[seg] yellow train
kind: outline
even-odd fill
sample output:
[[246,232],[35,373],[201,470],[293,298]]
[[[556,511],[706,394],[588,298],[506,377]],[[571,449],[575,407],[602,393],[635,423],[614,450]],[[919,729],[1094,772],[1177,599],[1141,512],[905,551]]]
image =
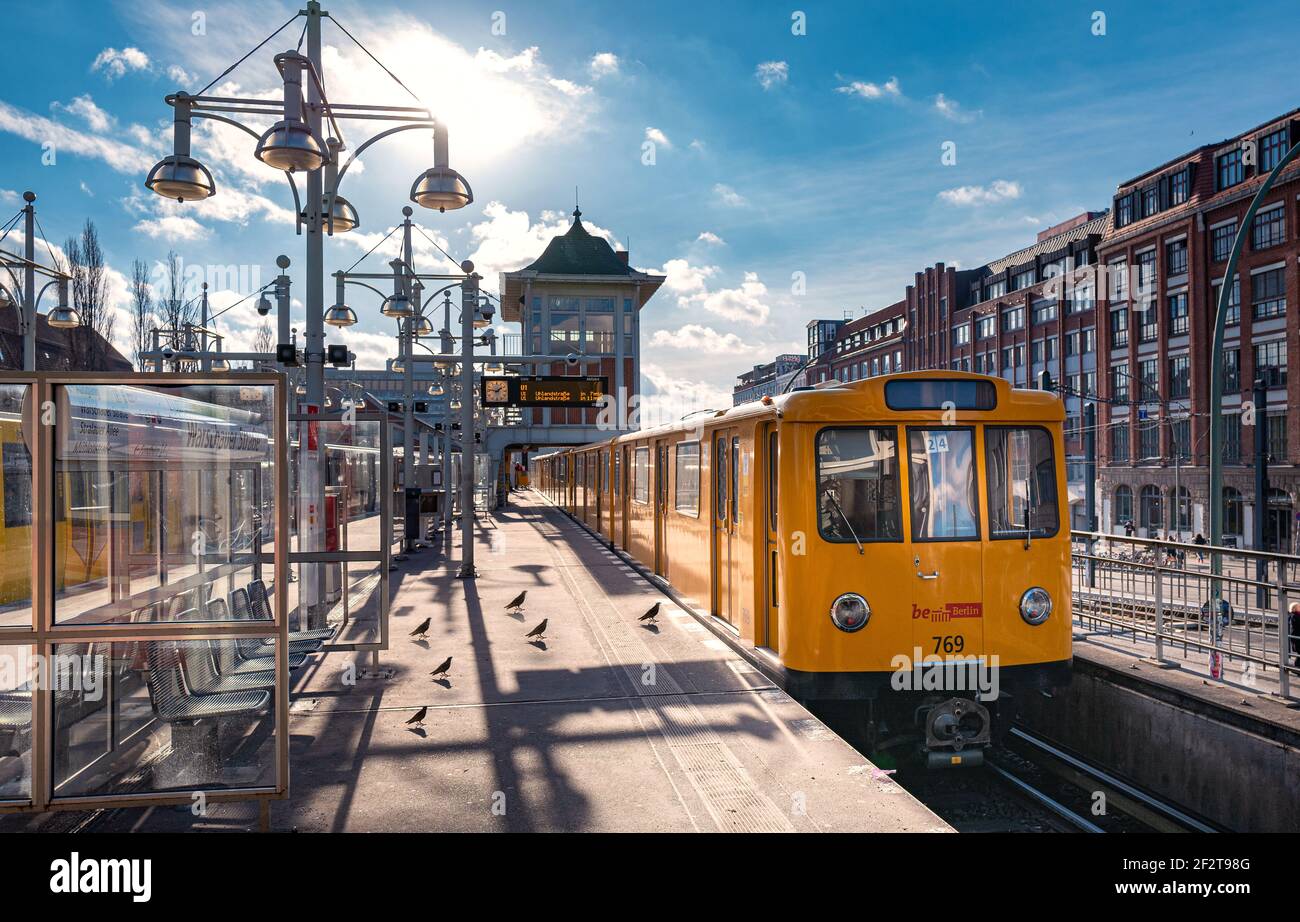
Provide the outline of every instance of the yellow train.
[[1068,683],[1071,657],[1070,549],[1061,401],[1046,392],[1014,389],[1002,379],[956,372],[916,372],[790,393],[530,459],[533,488],[666,581],[682,600],[726,625],[774,679],[799,700],[851,702],[873,744],[918,739],[931,765],[978,764],[993,733],[1007,727],[1019,696]]

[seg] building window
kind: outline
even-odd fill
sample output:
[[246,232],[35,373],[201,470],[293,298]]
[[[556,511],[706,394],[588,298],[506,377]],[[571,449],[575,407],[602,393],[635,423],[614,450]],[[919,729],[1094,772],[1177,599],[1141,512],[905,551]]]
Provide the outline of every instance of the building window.
[[1149,303],[1144,309],[1135,310],[1139,325],[1138,330],[1138,340],[1143,343],[1155,341],[1158,336],[1158,313]]
[[1285,125],[1261,138],[1258,143],[1259,170],[1261,174],[1267,174],[1277,165],[1288,150],[1288,129]]
[[953,345],[958,346],[969,344],[971,340],[971,332],[969,324],[965,323],[961,323],[953,329]]
[[1139,461],[1145,461],[1156,460],[1160,458],[1159,435],[1159,421],[1155,419],[1149,419],[1138,423],[1139,436]]
[[1044,323],[1055,319],[1057,315],[1057,302],[1053,299],[1035,301],[1033,305],[1033,323],[1036,324]]
[[1130,461],[1129,446],[1129,426],[1127,420],[1113,425],[1111,432],[1111,460],[1117,462],[1126,462]]
[[[1239,277],[1234,276],[1232,288],[1229,294],[1229,302],[1227,306],[1227,314],[1225,320],[1225,326],[1232,326],[1240,323],[1240,292]],[[1211,312],[1217,312],[1219,299],[1221,295],[1221,281],[1212,284],[1214,301],[1211,306]]]
[[1262,379],[1267,387],[1285,387],[1287,383],[1287,346],[1283,339],[1254,345],[1255,372],[1258,379]]
[[1269,463],[1284,463],[1287,458],[1287,412],[1270,412],[1267,418],[1266,449]]
[[1158,184],[1154,183],[1142,190],[1142,217],[1149,217],[1156,214],[1159,210],[1159,189]]
[[1112,400],[1123,405],[1129,401],[1129,385],[1128,362],[1115,364],[1111,369],[1111,378],[1110,385]]
[[1216,159],[1216,189],[1221,191],[1241,183],[1244,179],[1244,172],[1242,152],[1241,148],[1236,148],[1228,152],[1220,155]]
[[1002,312],[1002,332],[1012,332],[1024,328],[1024,308],[1022,307],[1008,309]]
[[1184,275],[1187,271],[1188,261],[1188,251],[1186,238],[1166,243],[1166,276]]
[[1190,189],[1190,167],[1186,167],[1169,177],[1169,198],[1171,206],[1185,203],[1189,197]]
[[1014,367],[1014,363],[1015,351],[1013,347],[1004,347],[1002,350],[1002,366],[1005,370]]
[[1133,500],[1131,488],[1126,485],[1120,485],[1115,492],[1115,519],[1118,524],[1125,524],[1132,521],[1133,511]]
[[982,339],[994,336],[996,331],[996,319],[993,313],[977,318],[976,324],[977,338]]
[[1169,398],[1174,399],[1188,397],[1190,392],[1190,367],[1189,356],[1185,354],[1168,358],[1169,388]]
[[1096,351],[1096,332],[1095,328],[1087,328],[1082,331],[1081,344],[1081,350],[1082,354],[1089,354]]
[[1173,499],[1173,507],[1171,511],[1173,518],[1172,527],[1175,532],[1185,532],[1191,530],[1191,507],[1190,494],[1186,487],[1180,486],[1175,488]]
[[1153,395],[1159,395],[1158,360],[1153,358],[1139,360],[1138,373],[1140,389],[1139,402],[1144,402],[1154,399]]
[[1225,350],[1222,355],[1223,375],[1223,388],[1225,393],[1241,391],[1240,378],[1240,350],[1235,348]]
[[1188,299],[1186,292],[1167,295],[1167,303],[1169,319],[1169,334],[1173,336],[1187,333],[1189,328],[1188,305]]
[[1007,292],[1007,284],[1005,278],[989,282],[986,286],[984,300],[989,300],[1004,296]]
[[1126,301],[1128,297],[1128,269],[1126,260],[1120,260],[1107,264],[1107,288],[1111,302],[1119,302]]
[[1128,330],[1128,311],[1125,307],[1110,312],[1110,344],[1112,348],[1119,348],[1126,347],[1129,341]]
[[1030,267],[1017,273],[1013,276],[1012,285],[1013,291],[1032,286],[1036,281],[1036,269],[1031,265]]
[[1230,257],[1237,230],[1236,219],[1230,222],[1211,229],[1212,261],[1217,262],[1225,261]]
[[1136,293],[1137,303],[1146,305],[1154,302],[1156,293],[1156,251],[1152,249],[1139,254],[1137,258],[1137,273],[1136,280],[1138,289]]
[[1133,219],[1133,197],[1131,193],[1117,198],[1115,203],[1116,217],[1116,227],[1122,227],[1131,223]]
[[1284,267],[1280,267],[1256,273],[1251,276],[1252,300],[1252,317],[1257,320],[1285,316],[1286,309]]
[[1224,436],[1223,441],[1223,461],[1231,463],[1238,463],[1241,458],[1241,436],[1242,430],[1240,413],[1226,413],[1222,415]]
[[1160,492],[1158,487],[1152,484],[1148,484],[1141,489],[1139,496],[1139,502],[1140,526],[1149,531],[1153,531],[1159,528],[1163,522],[1163,510]]
[[1051,362],[1057,358],[1057,337],[1051,336],[1044,341],[1045,360]]
[[1252,247],[1256,250],[1266,249],[1285,242],[1285,207],[1282,203],[1256,214],[1252,224]]
[[1242,535],[1244,527],[1243,502],[1239,491],[1231,487],[1225,487],[1223,491],[1223,528],[1225,534]]
[[1175,419],[1170,422],[1171,442],[1171,449],[1173,456],[1182,461],[1190,460],[1191,453],[1190,420],[1186,418]]

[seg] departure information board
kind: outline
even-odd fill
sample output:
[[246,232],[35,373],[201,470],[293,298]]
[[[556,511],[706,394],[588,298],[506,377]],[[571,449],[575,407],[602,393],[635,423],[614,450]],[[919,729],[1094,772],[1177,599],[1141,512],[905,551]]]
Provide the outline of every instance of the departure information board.
[[547,407],[588,408],[599,407],[602,398],[608,391],[608,378],[601,376],[559,376],[485,377],[481,379],[483,407]]

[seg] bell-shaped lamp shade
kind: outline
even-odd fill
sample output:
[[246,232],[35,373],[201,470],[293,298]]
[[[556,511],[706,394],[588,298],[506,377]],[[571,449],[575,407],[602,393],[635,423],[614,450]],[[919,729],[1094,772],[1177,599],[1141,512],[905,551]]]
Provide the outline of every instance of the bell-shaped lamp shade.
[[334,233],[344,233],[359,227],[359,216],[353,205],[346,199],[341,196],[334,195],[332,209],[328,208],[330,196],[325,196],[322,206],[322,212],[327,215],[323,223],[326,228],[332,227]]
[[396,293],[387,297],[382,304],[381,313],[385,316],[396,318],[403,318],[411,316],[414,311],[409,299],[404,293]]
[[415,336],[420,338],[432,336],[435,331],[432,323],[427,316],[420,316],[415,319],[412,332]]
[[179,202],[203,200],[215,194],[215,183],[209,170],[202,163],[190,156],[173,155],[164,158],[151,169],[145,181],[146,188],[162,196]]
[[47,319],[49,326],[60,329],[71,329],[81,325],[81,319],[79,314],[74,308],[67,305],[59,305],[49,312]]
[[225,373],[230,371],[229,363],[222,357],[219,354],[210,361],[210,370],[214,373]]
[[444,396],[445,390],[441,384],[435,383],[428,388],[428,392],[429,396],[438,397]]
[[449,404],[449,409],[453,411],[457,411],[461,409],[462,405],[460,400],[453,398]]
[[257,158],[271,167],[288,172],[316,170],[321,167],[327,160],[325,150],[306,124],[300,120],[282,120],[271,127],[259,139],[255,152]]
[[473,192],[467,181],[456,171],[448,167],[435,166],[421,174],[413,184],[410,195],[411,200],[420,206],[441,212],[463,208],[473,202]]
[[348,305],[339,303],[329,308],[325,313],[324,322],[329,325],[342,328],[356,324],[358,320],[356,313]]
[[392,360],[390,367],[391,371],[399,374],[404,373],[405,368],[402,359],[396,358]]

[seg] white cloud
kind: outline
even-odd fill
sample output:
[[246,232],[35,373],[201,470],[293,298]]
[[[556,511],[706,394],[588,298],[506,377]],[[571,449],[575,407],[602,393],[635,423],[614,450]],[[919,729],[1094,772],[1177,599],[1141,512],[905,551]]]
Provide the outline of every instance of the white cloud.
[[666,276],[665,288],[677,297],[678,307],[684,309],[701,309],[728,320],[757,325],[766,324],[771,312],[765,300],[768,291],[755,272],[745,272],[741,286],[710,290],[709,283],[720,271],[716,265],[695,266],[685,259],[672,259],[667,261],[660,272]]
[[732,406],[731,391],[701,380],[674,376],[659,364],[643,361],[641,368],[643,380],[640,407],[640,423],[643,428],[679,420],[685,414],[704,409],[721,409]]
[[81,132],[46,117],[34,114],[0,101],[0,131],[8,132],[40,145],[51,144],[56,155],[74,154],[102,160],[119,173],[146,173],[155,161],[152,156],[128,144],[109,138]]
[[731,207],[741,207],[748,204],[748,200],[730,186],[722,183],[717,183],[713,188],[713,192],[723,205]]
[[668,149],[672,149],[672,143],[664,132],[657,128],[651,127],[646,127],[645,132],[645,139],[651,141],[657,145]]
[[755,77],[765,91],[787,83],[789,74],[788,63],[784,61],[768,61],[759,63],[755,71]]
[[882,84],[860,81],[853,81],[835,88],[837,92],[866,99],[898,98],[902,96],[899,82],[896,77],[891,76],[889,80]]
[[665,288],[679,297],[679,305],[686,306],[687,301],[695,295],[707,294],[707,280],[718,272],[718,266],[693,266],[685,259],[669,259],[660,272],[666,276]]
[[14,207],[18,207],[23,203],[20,194],[14,190],[4,189],[0,189],[0,205]]
[[650,345],[667,347],[711,354],[741,354],[753,351],[753,347],[748,346],[736,333],[720,333],[710,327],[699,324],[687,324],[676,330],[657,330],[650,340]]
[[557,78],[550,78],[548,83],[566,95],[572,97],[580,97],[589,94],[593,91],[593,87],[580,85],[568,80]]
[[961,123],[968,123],[980,117],[981,111],[969,112],[963,109],[957,101],[947,98],[942,92],[935,97],[934,107],[939,114],[950,120]]
[[959,206],[972,206],[996,203],[1003,201],[1018,199],[1023,192],[1019,182],[1003,180],[995,180],[988,187],[977,185],[963,186],[938,192],[938,197],[948,203]]
[[196,81],[196,77],[188,72],[181,66],[173,64],[168,67],[167,72],[168,79],[177,84],[182,86],[191,84]]
[[699,139],[694,139],[689,143],[689,148],[694,151],[699,152],[705,151],[707,146],[705,142]]
[[620,69],[620,62],[618,56],[611,52],[600,52],[593,56],[589,65],[589,69],[592,79],[598,79],[619,74]]
[[166,215],[161,217],[142,220],[135,225],[134,229],[154,239],[159,239],[171,242],[180,241],[195,241],[205,239],[209,234],[209,230],[191,217],[177,215]]
[[710,231],[702,231],[697,238],[697,242],[703,242],[710,245],[719,246],[723,246],[726,242],[718,235]]
[[71,102],[66,104],[55,102],[51,104],[52,110],[65,112],[78,117],[85,121],[89,128],[93,131],[101,133],[106,132],[113,124],[113,118],[95,103],[92,97],[88,93],[73,98]]
[[106,79],[110,81],[122,77],[129,71],[138,71],[149,70],[150,60],[147,54],[135,47],[128,47],[121,50],[109,47],[102,50],[94,60],[91,66],[91,72],[103,72]]
[[94,197],[94,193],[93,191],[84,180],[79,183],[79,187],[81,191],[85,194],[90,197]]

